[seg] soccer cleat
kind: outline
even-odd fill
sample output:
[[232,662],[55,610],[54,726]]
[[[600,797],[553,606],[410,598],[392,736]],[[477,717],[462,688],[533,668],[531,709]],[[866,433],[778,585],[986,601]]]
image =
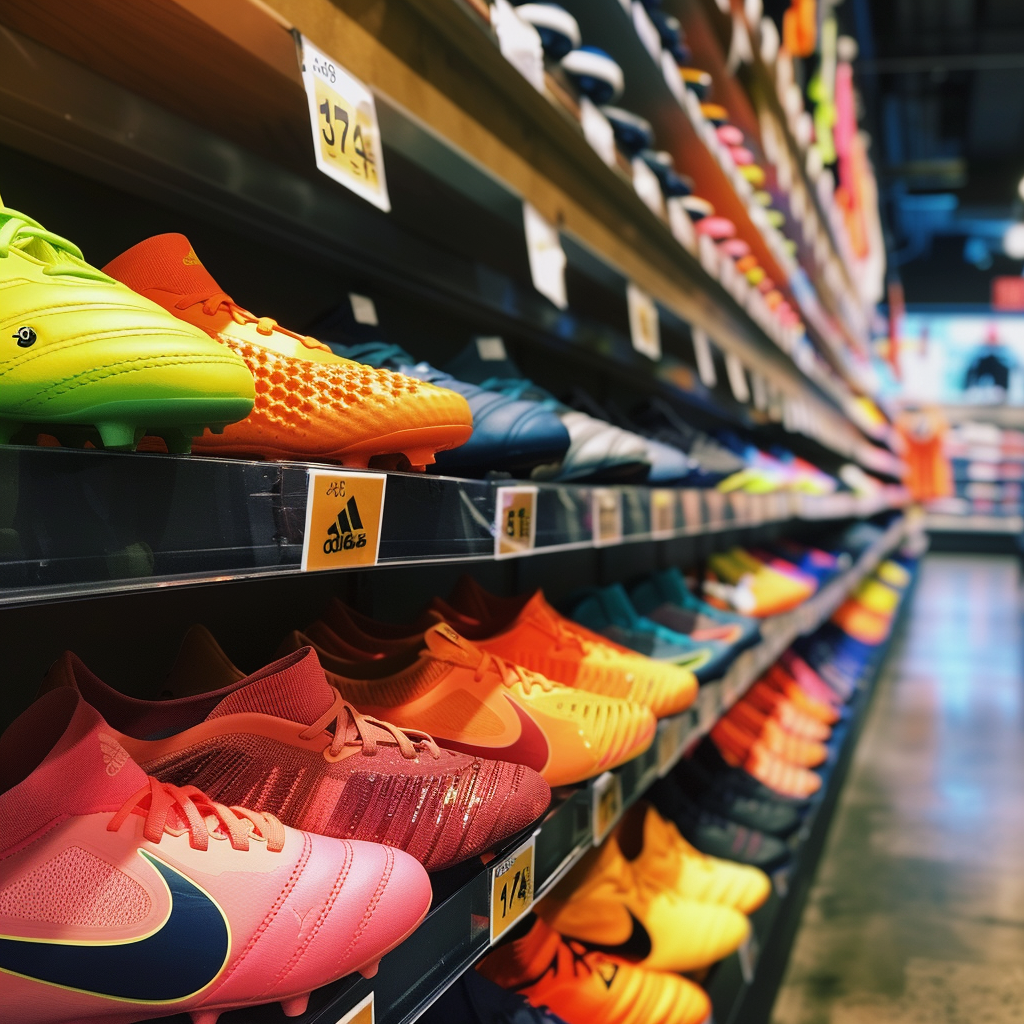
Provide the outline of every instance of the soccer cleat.
[[635,870],[614,842],[609,842],[587,855],[537,907],[537,913],[555,930],[619,960],[631,962],[652,970],[682,972],[703,969],[733,953],[748,937],[751,926],[744,915],[729,907],[683,899]]
[[785,794],[759,780],[730,754],[727,758],[710,737],[704,737],[694,748],[689,758],[704,771],[714,777],[717,785],[759,801],[777,802],[799,811],[804,810],[810,802],[811,794],[796,796]]
[[843,713],[833,692],[826,687],[811,689],[800,684],[781,664],[777,662],[755,686],[755,688],[767,687],[773,689],[806,714],[829,726],[833,726],[842,720]]
[[[763,564],[747,555],[738,548],[731,551],[710,556],[709,564],[717,579],[732,588],[728,599],[733,608],[741,613],[761,618],[783,613],[796,607],[813,595],[816,585],[795,578]],[[708,591],[714,595],[714,586],[709,584]]]
[[818,774],[781,757],[761,742],[722,718],[710,732],[710,739],[727,764],[743,769],[775,794],[798,800],[807,800],[821,789],[822,779]]
[[[831,727],[819,717],[806,711],[796,702],[766,682],[758,681],[740,699],[739,704],[749,706],[758,712],[774,719],[788,732],[799,737],[821,743],[828,743],[832,733]],[[809,699],[797,689],[798,696],[805,701]]]
[[840,708],[852,695],[838,690],[823,679],[796,651],[792,649],[781,654],[778,666],[806,692],[814,698]]
[[662,816],[676,827],[681,835],[699,851],[710,856],[758,868],[770,872],[783,865],[790,859],[791,853],[786,843],[778,836],[765,833],[714,813],[692,799],[671,775],[656,781],[650,791],[650,797]]
[[0,810],[5,824],[0,855],[0,964],[4,1019],[21,1024],[120,1024],[189,1012],[197,1024],[214,1024],[222,1011],[278,1001],[287,1016],[304,1013],[310,991],[356,971],[372,977],[381,956],[402,942],[426,915],[431,897],[429,877],[412,857],[383,845],[333,839],[288,828],[272,815],[216,803],[195,787],[180,788],[145,775],[96,711],[68,687],[41,696],[0,738]]
[[625,857],[632,862],[634,871],[650,882],[686,900],[726,906],[748,915],[757,910],[767,899],[771,891],[771,882],[765,873],[757,868],[706,855],[684,840],[676,826],[660,816],[652,804],[641,801],[629,809],[616,830],[614,840]]
[[0,311],[0,444],[18,440],[33,444],[39,434],[48,434],[69,445],[93,444],[111,449],[134,449],[146,431],[163,436],[170,451],[188,452],[192,438],[208,426],[215,431],[250,414],[254,399],[254,382],[242,359],[85,262],[78,248],[23,214],[0,204],[0,285],[4,298]]
[[384,717],[402,728],[427,728],[440,745],[479,757],[497,758],[534,768],[552,786],[574,784],[635,757],[651,746],[657,724],[651,710],[638,704],[569,688],[474,646],[444,623],[433,626],[395,652],[375,659],[335,639],[335,654],[298,632],[287,636],[281,650],[294,652],[310,644],[317,651],[330,684],[364,713]]
[[273,813],[289,825],[332,837],[378,842],[406,851],[432,872],[489,851],[534,823],[551,802],[548,784],[529,768],[440,749],[426,733],[410,732],[361,715],[329,686],[313,652],[307,650],[287,657],[246,678],[233,666],[207,631],[195,626],[186,638],[166,685],[176,698],[146,702],[124,696],[101,682],[73,654],[67,653],[51,668],[45,687],[72,686],[104,714],[121,744],[148,773],[175,785],[195,785],[215,799]]
[[805,739],[786,730],[778,720],[763,713],[753,706],[740,702],[735,705],[716,724],[712,731],[712,736],[719,744],[744,753],[756,744],[790,764],[805,768],[813,768],[824,764],[828,758],[828,748],[822,743]]
[[889,633],[891,625],[891,615],[882,616],[863,604],[856,598],[851,598],[843,603],[832,615],[831,622],[838,627],[852,639],[864,645],[871,647],[877,646],[885,640]]
[[672,974],[648,970],[607,956],[560,935],[541,920],[535,918],[529,931],[521,938],[498,947],[486,956],[477,967],[479,973],[503,987],[522,994],[534,1005],[549,1008],[568,1024],[706,1024],[710,1019],[711,1006],[707,995],[694,983]]
[[323,621],[308,628],[307,634],[318,643],[344,656],[345,650],[336,647],[337,638],[369,655],[403,648],[410,639],[439,618],[476,645],[511,662],[540,673],[554,681],[586,691],[627,700],[649,707],[657,718],[675,714],[691,706],[697,694],[696,678],[685,668],[660,663],[609,644],[579,628],[558,614],[545,600],[541,591],[527,597],[500,598],[490,595],[466,575],[458,583],[451,597],[457,608],[435,598],[428,613],[414,627],[383,624],[353,611],[335,598],[328,607]]
[[669,589],[662,586],[662,579],[678,572],[678,569],[657,573],[629,591],[630,602],[639,615],[673,632],[687,635],[696,642],[711,641],[735,647],[739,650],[757,641],[758,627],[753,619],[729,621],[722,613],[691,598],[692,607],[675,600],[676,594],[664,592]]
[[472,416],[463,396],[384,369],[374,369],[337,356],[324,344],[286,329],[267,317],[257,318],[227,296],[198,259],[184,235],[168,234],[147,239],[121,255],[105,268],[107,272],[183,320],[197,326],[242,358],[256,380],[256,405],[249,417],[219,434],[206,434],[193,447],[205,454],[282,459],[315,459],[335,461],[351,467],[365,468],[371,463],[384,469],[422,469],[434,460],[435,453],[464,443],[472,433]]

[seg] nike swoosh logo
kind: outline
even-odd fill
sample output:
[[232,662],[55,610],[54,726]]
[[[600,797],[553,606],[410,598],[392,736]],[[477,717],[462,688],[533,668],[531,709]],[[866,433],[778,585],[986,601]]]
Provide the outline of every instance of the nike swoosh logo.
[[503,695],[514,710],[520,722],[520,735],[514,743],[503,747],[475,745],[444,737],[436,736],[443,746],[468,754],[489,759],[498,759],[524,765],[540,772],[548,762],[550,751],[549,744],[542,730],[526,712],[507,696]]
[[0,936],[0,972],[12,973],[36,981],[112,999],[143,1003],[171,1003],[193,997],[211,984],[220,975],[228,960],[231,942],[225,913],[209,894],[181,873],[140,848],[139,854],[158,872],[170,895],[170,907],[167,918],[157,930],[141,938],[118,942],[69,942]]
[[624,943],[610,945],[585,942],[586,946],[590,949],[631,961],[639,962],[645,960],[651,954],[652,946],[649,934],[643,925],[628,908],[625,908],[631,920],[632,927],[631,934]]

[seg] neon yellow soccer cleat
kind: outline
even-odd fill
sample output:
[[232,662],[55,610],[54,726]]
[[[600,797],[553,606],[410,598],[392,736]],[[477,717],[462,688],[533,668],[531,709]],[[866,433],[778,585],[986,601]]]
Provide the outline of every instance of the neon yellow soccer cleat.
[[162,436],[171,452],[189,452],[192,437],[201,435],[205,427],[217,430],[248,415],[255,401],[254,380],[242,360],[206,335],[86,263],[76,245],[48,231],[30,217],[0,205],[0,444],[17,439],[33,444],[40,433],[54,435],[64,444],[92,443],[114,449],[133,449],[145,433]]

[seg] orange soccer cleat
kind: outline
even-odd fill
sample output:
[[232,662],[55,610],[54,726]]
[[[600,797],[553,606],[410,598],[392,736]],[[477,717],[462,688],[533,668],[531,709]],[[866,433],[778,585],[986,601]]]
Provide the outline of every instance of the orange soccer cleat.
[[721,736],[728,734],[732,743],[741,749],[758,743],[770,752],[793,765],[805,768],[813,768],[824,764],[828,757],[828,749],[824,744],[804,739],[789,732],[780,725],[778,721],[741,702],[735,705],[715,726]]
[[775,720],[788,732],[796,736],[821,743],[826,743],[832,734],[830,726],[814,715],[803,709],[799,704],[765,682],[756,682],[741,699],[739,705],[749,707]]
[[335,598],[326,611],[322,622],[307,632],[330,648],[331,640],[324,627],[348,645],[371,654],[397,649],[433,622],[444,621],[481,648],[563,684],[590,692],[628,700],[647,706],[658,718],[684,711],[696,699],[697,679],[688,669],[656,661],[608,642],[559,615],[546,601],[540,591],[529,597],[498,598],[488,594],[468,577],[462,577],[453,595],[454,607],[436,598],[416,623],[405,626],[380,623],[349,608]]
[[769,687],[783,696],[806,714],[829,726],[837,724],[842,719],[842,713],[837,705],[835,696],[829,691],[819,688],[812,693],[798,683],[793,677],[781,664],[777,662],[757,684],[755,688]]
[[219,286],[200,261],[184,235],[168,234],[152,237],[125,252],[106,267],[105,272],[179,317],[203,330],[242,357],[256,381],[256,404],[250,416],[218,433],[207,433],[193,442],[193,452],[258,458],[330,460],[355,468],[418,469],[434,462],[434,453],[464,444],[472,432],[472,415],[462,395],[391,371],[372,368],[335,355],[325,344],[286,329],[267,317],[258,318],[235,303]]
[[649,970],[616,960],[560,935],[541,920],[536,918],[527,934],[494,950],[476,968],[481,974],[505,988],[518,992],[534,1005],[546,1007],[567,1024],[705,1024],[710,1020],[711,1004],[703,990],[693,983],[674,974]]
[[570,689],[485,651],[466,641],[446,624],[436,624],[392,654],[377,658],[344,659],[296,631],[284,640],[281,651],[294,651],[310,645],[317,651],[330,683],[363,713],[385,718],[402,728],[428,730],[441,746],[477,756],[523,764],[538,771],[552,787],[576,783],[635,757],[651,746],[657,722],[648,708],[615,698]]
[[727,764],[744,770],[757,781],[781,796],[805,801],[819,791],[822,785],[822,778],[813,771],[793,764],[770,751],[762,742],[755,741],[723,719],[715,726],[710,735],[713,744]]

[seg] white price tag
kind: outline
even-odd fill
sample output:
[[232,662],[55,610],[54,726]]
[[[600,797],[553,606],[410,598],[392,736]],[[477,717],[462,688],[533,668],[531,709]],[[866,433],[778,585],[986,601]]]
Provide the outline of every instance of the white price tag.
[[568,306],[565,277],[566,256],[562,248],[557,228],[551,224],[529,203],[523,202],[524,224],[531,275],[534,287],[560,309],[564,309]]
[[666,201],[668,212],[669,225],[673,235],[680,244],[692,254],[696,254],[697,247],[696,234],[693,223],[684,207],[681,198],[673,197]]
[[544,69],[542,40],[536,28],[519,17],[508,0],[495,0],[495,5],[492,11],[492,22],[498,37],[499,47],[503,56],[539,91],[544,90]]
[[632,344],[636,351],[656,362],[661,359],[661,347],[659,321],[657,308],[653,300],[647,293],[630,282],[627,286],[627,301]]
[[643,5],[639,0],[634,0],[632,7],[632,14],[635,29],[641,41],[652,57],[657,63],[661,64],[661,57],[662,47],[659,33]]
[[692,330],[692,336],[698,373],[700,380],[707,388],[712,389],[717,385],[717,375],[711,350],[710,341],[705,331],[695,326]]
[[658,178],[642,159],[638,157],[632,160],[633,182],[635,191],[644,203],[657,215],[662,218],[666,217],[664,198]]
[[726,365],[727,375],[732,392],[737,401],[743,404],[749,403],[751,396],[745,370],[738,356],[733,353],[726,353]]
[[319,170],[385,212],[391,211],[383,164],[381,139],[373,95],[366,86],[302,36],[301,41],[302,76],[308,100],[316,164]]
[[609,121],[594,104],[586,96],[580,96],[579,105],[583,132],[587,141],[607,166],[617,166],[617,154],[613,129]]
[[623,535],[622,491],[614,488],[599,488],[592,491],[592,541],[595,546],[607,546],[620,543]]
[[681,77],[679,68],[673,55],[664,49],[661,53],[661,63],[663,75],[670,90],[681,105],[685,102],[685,86]]
[[719,278],[719,268],[720,254],[713,240],[706,235],[699,235],[698,242],[698,252],[700,263],[707,274],[715,279]]

